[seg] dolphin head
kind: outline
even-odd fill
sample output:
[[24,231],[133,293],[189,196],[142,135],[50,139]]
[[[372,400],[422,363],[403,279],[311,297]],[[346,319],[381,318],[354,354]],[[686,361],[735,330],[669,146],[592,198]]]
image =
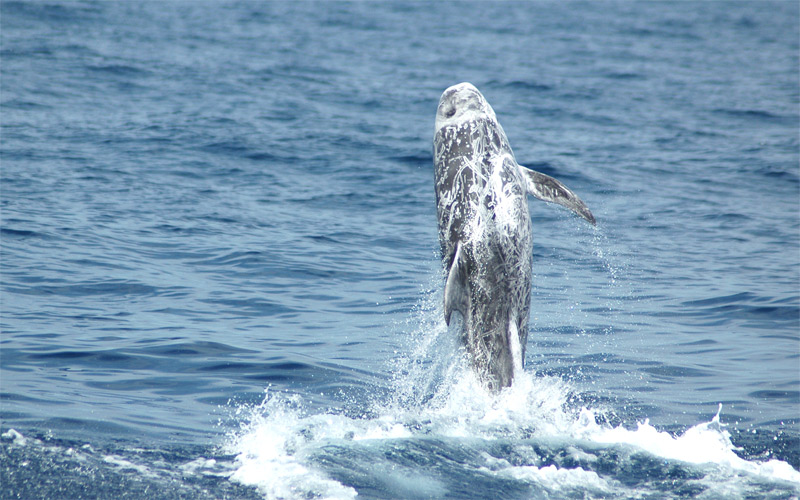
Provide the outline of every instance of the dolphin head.
[[467,120],[486,119],[496,122],[496,117],[492,108],[478,89],[470,83],[464,82],[447,88],[443,93],[439,102],[435,123],[435,127],[437,131],[446,126],[460,124]]

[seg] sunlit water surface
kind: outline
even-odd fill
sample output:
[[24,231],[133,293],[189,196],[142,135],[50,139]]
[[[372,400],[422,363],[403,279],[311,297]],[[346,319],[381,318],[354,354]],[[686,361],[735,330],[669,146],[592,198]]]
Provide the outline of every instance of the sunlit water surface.
[[[469,3],[1,2],[0,274],[0,498],[55,498],[797,498],[800,494],[800,229],[798,3]],[[532,200],[535,272],[526,371],[511,389],[492,397],[476,383],[453,332],[444,327],[431,154],[434,113],[442,89],[461,81],[473,82],[492,104],[521,163],[562,180],[586,201],[599,221],[597,230],[555,207]]]

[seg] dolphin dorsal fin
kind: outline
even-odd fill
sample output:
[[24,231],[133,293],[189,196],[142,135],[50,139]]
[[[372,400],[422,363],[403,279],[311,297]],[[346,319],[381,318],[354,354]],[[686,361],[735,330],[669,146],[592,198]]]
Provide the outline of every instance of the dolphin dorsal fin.
[[444,294],[444,308],[446,325],[450,324],[451,315],[454,310],[460,312],[465,319],[467,315],[469,297],[468,293],[461,246],[461,242],[458,242],[452,264],[449,270],[446,282]]
[[518,168],[525,182],[525,186],[528,193],[537,198],[546,201],[555,203],[568,208],[594,225],[597,223],[591,212],[582,200],[562,183],[554,178],[542,173],[532,170],[518,164]]

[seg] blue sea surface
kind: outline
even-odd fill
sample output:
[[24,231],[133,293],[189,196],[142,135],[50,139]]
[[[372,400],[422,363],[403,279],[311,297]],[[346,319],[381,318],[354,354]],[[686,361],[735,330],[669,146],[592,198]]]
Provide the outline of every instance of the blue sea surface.
[[[0,12],[0,498],[230,498],[506,499],[541,498],[800,498],[800,5],[796,2],[210,2],[1,1]],[[534,282],[525,374],[500,395],[487,394],[473,378],[455,332],[444,325],[431,149],[435,111],[443,89],[461,81],[473,82],[492,104],[520,163],[562,180],[585,201],[599,221],[595,229],[561,208],[530,200],[534,234]]]

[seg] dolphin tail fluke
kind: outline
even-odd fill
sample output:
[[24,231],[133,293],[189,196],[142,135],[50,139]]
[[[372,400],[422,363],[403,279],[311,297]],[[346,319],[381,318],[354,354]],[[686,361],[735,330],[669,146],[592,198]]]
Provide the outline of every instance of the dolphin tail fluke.
[[517,165],[525,181],[527,192],[537,198],[546,201],[556,203],[570,209],[594,225],[596,224],[595,218],[582,200],[562,183],[554,178],[542,173]]
[[465,274],[461,247],[461,243],[459,242],[449,271],[445,287],[444,298],[444,303],[445,321],[449,327],[452,312],[455,310],[460,312],[465,319],[468,308],[468,301],[469,299],[466,282],[466,272]]

